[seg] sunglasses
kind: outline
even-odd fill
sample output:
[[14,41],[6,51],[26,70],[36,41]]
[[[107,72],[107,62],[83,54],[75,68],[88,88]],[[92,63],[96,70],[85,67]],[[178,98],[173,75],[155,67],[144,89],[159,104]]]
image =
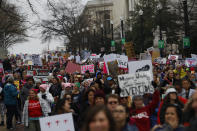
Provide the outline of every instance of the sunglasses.
[[114,101],[112,102],[107,103],[111,105],[114,104],[118,104],[118,102],[116,101]]

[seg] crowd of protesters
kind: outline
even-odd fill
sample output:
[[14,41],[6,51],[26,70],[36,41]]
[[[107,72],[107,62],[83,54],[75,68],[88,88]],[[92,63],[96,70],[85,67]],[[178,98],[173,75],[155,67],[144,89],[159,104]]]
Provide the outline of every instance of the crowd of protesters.
[[[197,93],[196,89],[197,85],[197,76],[196,67],[189,68],[183,65],[176,64],[172,61],[165,65],[155,64],[154,66],[153,73],[154,79],[152,83],[155,90],[153,94],[148,94],[124,97],[120,97],[121,90],[115,77],[103,73],[101,69],[95,67],[95,74],[92,74],[87,70],[84,75],[77,72],[70,74],[66,73],[65,70],[66,63],[61,68],[57,67],[51,71],[52,75],[48,77],[48,83],[43,82],[42,79],[35,80],[33,76],[27,76],[27,70],[22,66],[13,68],[12,63],[8,58],[3,61],[4,73],[1,77],[0,86],[0,115],[1,121],[0,126],[6,126],[9,130],[13,129],[13,119],[16,119],[16,124],[23,124],[25,127],[25,131],[40,131],[39,118],[43,117],[68,113],[72,113],[75,129],[77,131],[160,131],[197,131]],[[93,77],[93,81],[88,80]],[[6,122],[4,122],[6,113]]]

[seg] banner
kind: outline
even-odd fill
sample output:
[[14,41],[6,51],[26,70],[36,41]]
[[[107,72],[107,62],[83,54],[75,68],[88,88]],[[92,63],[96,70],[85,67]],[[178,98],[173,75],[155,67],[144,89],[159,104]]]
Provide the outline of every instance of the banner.
[[65,70],[67,73],[71,73],[71,74],[75,72],[81,73],[79,72],[81,72],[81,68],[80,65],[75,64],[71,62],[68,62],[68,63]]
[[185,63],[186,66],[188,67],[192,67],[197,66],[197,59],[193,58],[186,58]]
[[40,123],[40,125],[41,131],[75,131],[74,126],[73,120],[72,113],[66,113],[68,114],[57,115],[48,117],[44,117],[39,119]]
[[88,69],[90,73],[94,73],[94,65],[93,64],[91,65],[85,65],[81,66],[81,73],[84,74],[85,74],[85,73]]
[[131,96],[132,97],[136,95],[142,95],[146,93],[153,93],[154,91],[154,87],[153,89],[152,83],[153,77],[152,79],[152,74],[149,73],[151,72],[147,72],[148,71],[144,72],[140,72],[132,74],[120,75],[118,77],[119,86],[121,89],[121,91],[120,96],[123,97]]

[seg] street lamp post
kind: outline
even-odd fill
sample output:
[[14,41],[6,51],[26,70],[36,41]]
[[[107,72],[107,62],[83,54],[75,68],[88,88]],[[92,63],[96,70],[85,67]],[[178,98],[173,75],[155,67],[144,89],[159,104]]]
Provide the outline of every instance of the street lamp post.
[[143,18],[143,12],[144,14],[143,10],[140,9],[139,13],[140,17],[140,21],[141,25],[140,23],[141,36],[141,41],[142,45],[141,49],[141,53],[143,53],[144,49],[144,36],[143,23],[144,23]]
[[113,25],[113,21],[109,22],[111,23],[111,36],[112,38],[110,39],[114,40],[114,34],[113,30],[114,32]]
[[86,38],[87,46],[87,50],[91,49],[90,48],[88,37],[89,37],[89,27],[86,27],[87,34]]
[[[163,39],[163,36],[162,36],[162,5],[159,3],[159,5],[157,7],[158,8],[158,15],[159,15],[159,33],[160,33],[160,42],[164,42],[162,40]],[[159,45],[159,46],[162,46],[160,47],[160,55],[161,55],[161,57],[163,57],[163,45]],[[161,43],[158,43],[161,44]],[[163,43],[162,43],[163,44]]]
[[[183,0],[183,4],[184,14],[184,20],[185,34],[185,38],[189,39],[190,35],[190,27],[189,23],[188,10],[187,0]],[[184,49],[185,49],[185,53],[184,54],[188,57],[190,53],[190,45],[187,44],[187,46],[183,45]]]
[[[79,41],[79,54],[80,56],[81,48],[81,43]],[[77,32],[80,36],[80,30],[79,30]]]
[[82,31],[82,48],[84,51],[84,31],[85,31],[83,27],[81,31]]
[[101,39],[102,43],[101,48],[101,52],[105,51],[104,50],[103,47],[104,49],[104,38],[103,40],[104,35],[103,37],[104,33],[103,24],[101,24],[101,36],[102,38]]

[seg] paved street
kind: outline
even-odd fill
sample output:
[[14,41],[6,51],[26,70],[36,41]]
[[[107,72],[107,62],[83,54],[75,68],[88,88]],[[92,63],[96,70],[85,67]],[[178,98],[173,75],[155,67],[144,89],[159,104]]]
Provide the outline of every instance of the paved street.
[[[24,131],[24,130],[23,126],[20,125],[16,127],[17,128],[11,131]],[[0,127],[0,131],[8,131],[6,128],[6,126],[2,127]]]
[[[24,129],[22,125],[17,125],[15,129],[11,131],[24,131]],[[0,126],[0,131],[8,131],[6,128],[6,126]],[[1,121],[1,117],[0,119]],[[13,121],[13,123],[14,123],[14,122]]]

